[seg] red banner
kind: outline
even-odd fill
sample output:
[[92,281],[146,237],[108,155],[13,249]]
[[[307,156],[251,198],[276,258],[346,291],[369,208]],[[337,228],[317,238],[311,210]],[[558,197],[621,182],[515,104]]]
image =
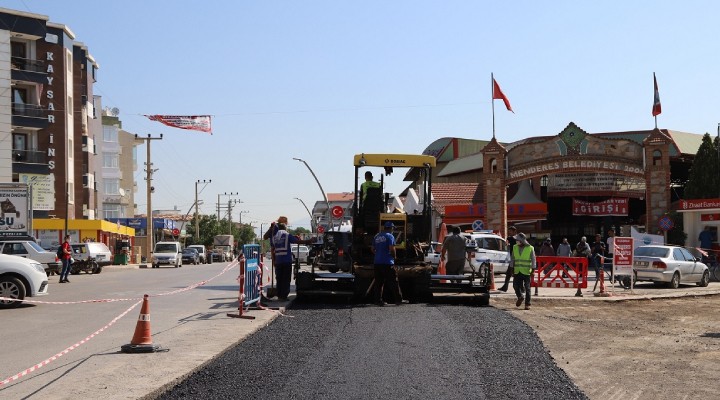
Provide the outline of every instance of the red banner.
[[163,123],[165,125],[181,129],[202,131],[203,132],[212,133],[211,126],[211,116],[207,115],[191,116],[156,115],[144,115],[151,120]]
[[577,199],[573,199],[573,216],[628,216],[628,198],[612,198],[610,199],[598,202],[589,202]]

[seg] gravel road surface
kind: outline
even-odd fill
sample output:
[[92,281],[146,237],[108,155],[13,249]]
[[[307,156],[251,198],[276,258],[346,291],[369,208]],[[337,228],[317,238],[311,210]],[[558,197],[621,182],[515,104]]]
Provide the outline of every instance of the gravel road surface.
[[286,314],[252,335],[176,385],[150,398],[167,399],[201,398],[206,399],[375,399],[379,398],[488,399],[586,399],[585,395],[554,362],[533,330],[507,312],[491,307],[480,308],[457,304],[406,304],[399,306],[353,306],[318,303],[296,303]]

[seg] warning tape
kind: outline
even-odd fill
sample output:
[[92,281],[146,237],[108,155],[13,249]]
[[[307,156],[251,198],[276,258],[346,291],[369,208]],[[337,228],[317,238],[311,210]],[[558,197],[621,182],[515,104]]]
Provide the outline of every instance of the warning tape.
[[[49,302],[13,299],[0,297],[0,300],[22,301],[22,302],[46,304],[72,304],[87,303],[110,302],[129,301],[136,300],[138,301],[122,313],[113,319],[106,325],[91,334],[84,339],[78,342],[49,358],[34,365],[19,373],[0,381],[0,387],[6,384],[21,378],[43,367],[74,350],[111,326],[144,301],[143,298],[113,299],[109,299],[87,300],[71,302]],[[218,274],[208,279],[178,290],[151,295],[147,295],[150,297],[164,296],[183,292],[204,285],[222,275],[238,264],[236,260],[227,266]]]
[[134,304],[122,313],[113,319],[107,324],[82,340],[76,343],[51,357],[28,368],[21,372],[7,378],[0,382],[0,386],[2,386],[16,380],[45,366],[63,356],[82,345],[111,326],[135,308],[142,303],[142,299]]
[[[25,299],[21,300],[10,298],[0,297],[0,300],[5,301],[16,301],[26,303],[60,305],[76,304],[93,303],[104,303],[142,300],[142,297],[138,298],[119,298],[97,299],[70,301],[59,302],[57,301],[53,302],[49,301],[31,300]],[[151,297],[165,296],[179,293],[193,289],[204,285],[225,273],[234,267],[238,263],[235,261],[227,266],[218,274],[210,278],[180,289],[168,292],[148,295]]]

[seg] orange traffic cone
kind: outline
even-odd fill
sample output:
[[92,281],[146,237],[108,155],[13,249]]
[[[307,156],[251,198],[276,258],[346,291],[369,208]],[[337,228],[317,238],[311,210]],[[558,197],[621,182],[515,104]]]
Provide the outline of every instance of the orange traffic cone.
[[131,343],[121,346],[121,351],[127,353],[146,353],[158,351],[159,346],[153,345],[152,340],[150,326],[150,317],[148,296],[147,293],[144,297],[136,327]]

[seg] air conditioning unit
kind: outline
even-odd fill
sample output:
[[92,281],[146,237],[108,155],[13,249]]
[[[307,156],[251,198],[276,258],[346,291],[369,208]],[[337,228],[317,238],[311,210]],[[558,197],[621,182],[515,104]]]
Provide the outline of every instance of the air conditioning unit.
[[90,173],[88,173],[83,175],[83,188],[95,188],[95,178],[94,174]]

